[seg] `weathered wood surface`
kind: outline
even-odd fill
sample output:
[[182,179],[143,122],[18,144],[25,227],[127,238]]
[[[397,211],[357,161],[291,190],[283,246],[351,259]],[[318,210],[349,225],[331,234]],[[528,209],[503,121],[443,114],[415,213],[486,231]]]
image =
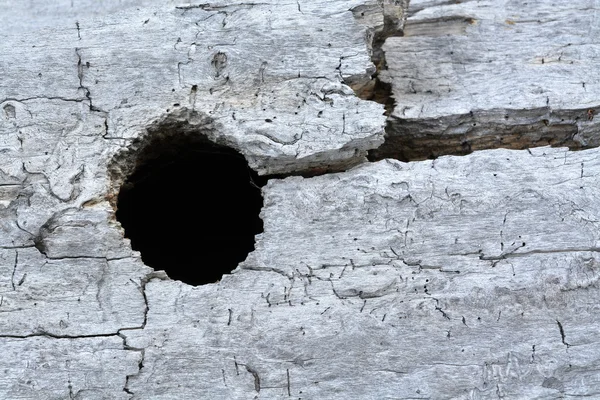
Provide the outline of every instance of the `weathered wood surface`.
[[[206,134],[241,151],[260,173],[337,169],[363,161],[366,151],[382,143],[384,118],[382,105],[358,99],[344,82],[368,80],[374,71],[369,52],[369,32],[383,22],[383,12],[370,14],[370,21],[357,21],[350,9],[366,2],[338,1],[184,4],[167,1],[131,1],[107,4],[93,1],[25,2],[3,1],[0,16],[0,179],[0,332],[2,354],[0,398],[129,398],[126,376],[138,373],[145,348],[131,348],[122,332],[144,329],[148,301],[143,288],[153,272],[143,265],[124,238],[109,203],[133,161],[114,156],[122,150],[139,145],[151,133],[177,125],[180,130]],[[195,397],[205,397],[199,387]]]
[[548,145],[564,145],[574,148],[600,145],[598,118],[594,118],[600,109],[597,93],[600,89],[600,73],[595,66],[600,53],[599,37],[598,4],[595,0],[582,0],[559,2],[540,0],[529,1],[489,0],[477,1],[411,0],[404,37],[390,37],[383,46],[389,69],[380,72],[381,79],[391,83],[396,105],[386,130],[389,136],[386,144],[376,152],[378,158],[390,156],[407,160],[422,159],[443,154],[465,154],[476,150],[502,147],[517,149]]
[[[361,83],[375,71],[369,60],[368,29],[380,30],[384,13],[371,2],[356,12],[362,1],[325,1],[225,5],[224,1],[191,8],[170,2],[128,2],[112,10],[74,1],[75,10],[63,13],[64,1],[32,23],[18,24],[19,17],[36,14],[35,3],[2,14],[0,55],[0,399],[193,399],[349,399],[550,399],[600,396],[598,328],[600,223],[600,151],[540,148],[527,151],[494,150],[407,164],[389,160],[361,165],[347,172],[307,179],[298,177],[270,181],[264,189],[264,233],[257,238],[257,248],[234,273],[214,284],[192,287],[146,268],[124,238],[109,201],[128,167],[122,151],[141,144],[134,140],[176,126],[180,132],[202,133],[242,151],[253,167],[264,173],[336,169],[362,162],[365,151],[382,143],[383,106],[358,99],[342,82]],[[555,5],[557,21],[590,18],[591,11],[574,18],[575,6]],[[391,52],[402,39],[393,38],[387,45],[389,74],[403,62]],[[588,108],[585,97],[560,100],[564,110]],[[434,43],[422,49],[423,69],[433,66]],[[455,7],[470,7],[474,19],[484,2],[469,2]],[[491,14],[513,4],[501,1],[486,8]],[[428,12],[415,1],[413,19]],[[396,86],[397,102],[431,101],[400,96]],[[445,114],[431,115],[421,120],[447,121]],[[469,99],[456,95],[455,107]],[[86,8],[99,19],[86,18]]]
[[128,7],[99,19],[72,18],[68,25],[62,16],[58,27],[29,31],[6,29],[0,49],[3,58],[0,105],[17,125],[35,117],[30,109],[41,101],[47,113],[57,113],[70,102],[81,106],[80,116],[70,119],[105,148],[117,148],[142,135],[153,123],[168,119],[194,124],[197,115],[209,119],[216,128],[213,139],[227,143],[244,154],[252,166],[262,173],[278,173],[353,164],[362,161],[366,152],[382,143],[384,121],[383,108],[376,103],[360,101],[343,82],[369,78],[374,71],[367,45],[368,28],[355,20],[350,10],[364,1],[334,1],[243,3],[213,2],[209,4],[152,7]]
[[544,399],[600,396],[598,324],[600,262],[599,151],[570,152],[563,149],[539,148],[529,153],[506,150],[484,151],[471,156],[405,164],[389,160],[358,167],[348,172],[307,179],[296,177],[269,183],[265,190],[265,232],[258,239],[257,248],[232,276],[226,276],[219,284],[193,288],[177,282],[152,281],[145,287],[150,307],[145,329],[124,332],[128,345],[145,349],[144,368],[128,381],[130,390],[142,398],[196,397],[199,392],[210,398],[245,398],[255,394],[260,398],[340,399],[355,398],[392,399]]

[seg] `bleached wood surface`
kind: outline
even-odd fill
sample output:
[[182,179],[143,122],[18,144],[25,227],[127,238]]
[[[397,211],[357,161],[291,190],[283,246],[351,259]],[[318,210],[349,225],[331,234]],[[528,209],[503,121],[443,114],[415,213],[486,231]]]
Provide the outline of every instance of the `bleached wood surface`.
[[598,334],[600,209],[598,205],[600,157],[597,150],[570,152],[564,149],[539,148],[529,153],[506,150],[484,151],[462,158],[450,157],[408,164],[390,160],[360,166],[348,172],[307,179],[297,177],[269,183],[265,190],[265,233],[258,238],[257,248],[232,276],[226,276],[220,284],[193,288],[177,282],[152,281],[145,287],[150,306],[145,329],[124,332],[131,347],[145,348],[144,368],[129,380],[129,388],[141,398],[191,398],[202,392],[207,398],[235,398],[370,399],[550,399],[600,396]]
[[380,73],[381,79],[391,83],[396,105],[386,131],[390,138],[378,153],[378,157],[401,157],[408,160],[422,159],[443,154],[464,154],[477,150],[501,147],[519,149],[537,146],[563,144],[573,148],[599,145],[599,117],[594,117],[599,111],[600,72],[596,66],[600,51],[599,38],[598,3],[594,0],[559,1],[535,0],[531,1],[485,0],[475,1],[411,0],[404,37],[390,37],[383,46],[389,69]]
[[[373,72],[365,36],[384,19],[370,12],[362,20],[349,10],[362,2],[330,0],[206,6],[177,8],[174,2],[126,2],[112,10],[77,1],[68,13],[66,1],[20,26],[18,18],[37,13],[35,3],[6,12],[0,51],[0,362],[0,398],[13,399],[285,399],[546,399],[600,397],[598,326],[600,223],[600,153],[594,149],[577,152],[543,147],[526,151],[494,150],[407,164],[391,160],[363,164],[347,172],[307,179],[298,177],[270,181],[264,189],[264,233],[257,238],[257,248],[237,270],[217,283],[192,288],[144,266],[123,236],[107,198],[114,196],[114,180],[122,178],[113,156],[162,123],[180,123],[185,131],[202,131],[244,152],[252,166],[264,172],[305,171],[314,168],[341,167],[361,162],[365,151],[382,143],[383,106],[357,99],[341,81],[365,80]],[[399,61],[387,58],[391,71]]]
[[[118,148],[142,134],[157,121],[167,119],[186,120],[193,125],[197,113],[204,121],[209,118],[216,131],[211,134],[245,154],[251,165],[262,173],[279,173],[325,167],[329,164],[355,164],[363,159],[366,151],[382,143],[384,121],[383,108],[376,103],[359,101],[342,80],[368,79],[374,71],[367,45],[367,27],[358,23],[349,10],[365,1],[334,1],[239,3],[220,2],[139,7],[130,6],[96,19],[72,17],[68,23],[61,15],[55,27],[28,31],[7,29],[0,48],[3,60],[0,103],[9,117],[22,122],[36,117],[27,113],[37,101],[49,113],[60,113],[63,108],[79,106],[82,116],[72,119],[104,148]],[[18,17],[8,12],[7,20]],[[42,17],[42,24],[51,24]]]

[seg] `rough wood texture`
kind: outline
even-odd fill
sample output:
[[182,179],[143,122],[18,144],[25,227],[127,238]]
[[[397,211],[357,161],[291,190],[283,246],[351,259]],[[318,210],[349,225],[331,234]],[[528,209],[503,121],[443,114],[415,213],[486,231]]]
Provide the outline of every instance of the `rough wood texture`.
[[343,399],[354,398],[401,399],[430,398],[457,399],[539,399],[600,396],[598,327],[600,218],[598,174],[600,159],[598,150],[571,153],[563,149],[540,148],[530,153],[506,150],[484,151],[465,158],[447,158],[409,164],[389,160],[361,166],[347,172],[308,179],[297,177],[271,181],[265,189],[265,232],[258,239],[257,248],[232,276],[226,276],[219,284],[194,288],[175,282],[153,280],[145,286],[150,312],[144,329],[124,332],[130,347],[145,348],[144,368],[129,380],[128,388],[140,398],[194,398],[200,393],[211,399],[245,398],[254,394],[261,398]]
[[600,49],[598,42],[598,3],[594,0],[581,0],[564,2],[536,1],[478,1],[412,0],[403,37],[390,37],[383,46],[389,70],[380,71],[379,78],[392,84],[396,106],[388,123],[386,144],[374,152],[377,158],[393,157],[405,160],[415,160],[446,154],[466,154],[476,150],[502,147],[518,149],[549,145],[562,145],[574,148],[600,145],[598,119],[594,117],[600,109],[597,93],[600,89],[600,74],[596,66]]
[[0,105],[17,126],[35,118],[31,103],[41,102],[47,114],[60,113],[62,108],[79,106],[79,117],[70,119],[105,148],[118,148],[145,133],[153,124],[165,120],[176,120],[193,125],[195,120],[215,126],[212,139],[227,143],[244,154],[252,166],[262,173],[279,173],[346,166],[362,161],[367,151],[382,143],[384,121],[383,108],[376,103],[360,101],[343,81],[369,78],[374,71],[368,49],[367,27],[358,23],[349,10],[363,1],[339,1],[288,3],[273,2],[232,4],[217,1],[209,4],[150,7],[128,7],[99,19],[73,19],[69,25],[60,17],[61,26],[29,32],[7,30],[0,48],[3,58]]
[[[316,1],[181,5],[171,2],[130,1],[106,9],[94,2],[56,2],[54,6],[21,5],[3,14],[0,77],[0,399],[288,399],[544,399],[600,397],[599,305],[600,252],[600,151],[540,148],[529,151],[492,150],[407,164],[391,160],[364,164],[346,172],[311,178],[272,179],[264,189],[264,232],[246,261],[219,282],[194,288],[144,266],[114,218],[114,194],[150,136],[201,135],[240,150],[261,174],[337,170],[362,162],[366,151],[382,143],[383,105],[358,99],[348,85],[367,88],[375,69],[370,59],[370,39],[378,33],[402,28],[404,1]],[[471,36],[475,25],[489,38],[491,16],[515,9],[522,19],[551,8],[539,1],[520,4],[509,2],[467,2],[457,5],[414,1],[405,39],[390,38],[385,46],[390,76],[413,61],[419,71],[434,67],[452,41],[462,37],[462,51],[482,44]],[[423,105],[423,114],[404,119],[416,124],[447,124],[473,108],[469,97],[476,88],[501,88],[496,69],[465,69],[465,74],[449,73],[448,79],[470,79],[474,87],[451,98],[402,92],[401,79],[394,77],[397,122],[404,102]],[[580,73],[595,74],[576,62],[556,75],[539,74],[544,90],[555,87],[572,97],[554,98],[564,115],[579,115],[594,99],[575,92]],[[596,3],[579,1],[553,7],[558,47],[576,19],[588,28],[592,12],[575,12]],[[542,97],[518,92],[512,113],[530,126]],[[493,114],[508,107],[497,90],[478,96],[479,108]],[[464,28],[462,18],[442,18],[442,24],[418,23],[419,16],[446,15],[449,6],[477,22]],[[563,50],[570,58],[594,56],[593,44]],[[548,30],[538,27],[538,37],[523,23],[522,29],[543,48]],[[593,133],[594,119],[579,119],[577,131]],[[509,70],[514,66],[504,56],[495,65]],[[592,43],[594,27],[587,36],[571,43]],[[40,12],[34,23],[18,21]],[[545,61],[530,68],[556,68]],[[449,29],[453,36],[430,38]],[[585,87],[597,94],[596,80]],[[552,87],[549,76],[561,80]],[[487,84],[476,83],[483,73]]]

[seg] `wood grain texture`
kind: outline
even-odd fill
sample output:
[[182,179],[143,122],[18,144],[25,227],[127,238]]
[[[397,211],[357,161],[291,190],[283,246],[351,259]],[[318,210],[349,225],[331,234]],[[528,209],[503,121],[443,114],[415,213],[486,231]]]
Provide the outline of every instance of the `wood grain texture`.
[[530,153],[506,150],[483,151],[463,158],[449,157],[407,164],[390,160],[359,166],[348,172],[306,179],[297,177],[271,181],[265,189],[265,232],[258,237],[257,248],[232,276],[226,276],[219,284],[193,288],[178,282],[152,281],[145,287],[150,309],[145,329],[125,332],[129,346],[146,348],[143,370],[129,381],[131,390],[140,398],[194,397],[200,392],[211,398],[346,398],[410,399],[419,398],[468,399],[549,399],[600,395],[598,333],[600,211],[598,207],[600,158],[597,150],[570,152],[565,149],[540,148]]
[[[79,103],[82,115],[72,121],[101,120],[93,130],[87,129],[86,136],[100,138],[104,146],[116,149],[141,136],[156,122],[166,119],[192,120],[197,115],[218,125],[217,140],[224,141],[244,154],[252,166],[261,173],[281,173],[327,167],[336,163],[348,165],[362,161],[367,151],[382,143],[384,121],[383,108],[376,103],[360,101],[343,81],[358,77],[369,78],[374,69],[370,59],[367,27],[356,22],[350,9],[363,3],[359,1],[312,1],[305,4],[272,2],[240,4],[214,2],[210,4],[127,7],[97,19],[72,18],[69,24],[64,16],[58,19],[59,26],[30,31],[7,30],[0,49],[3,59],[0,106],[9,108],[14,124],[32,117],[29,103],[40,99],[49,114],[51,101],[60,109],[65,102]],[[42,17],[42,23],[50,24],[47,17]]]
[[[498,135],[533,146],[535,141],[506,134],[525,126],[533,135],[575,126],[575,140],[594,139],[596,119],[588,117],[598,90],[593,68],[596,3],[584,0],[550,6],[545,2],[413,1],[404,27],[404,1],[322,1],[186,4],[164,1],[26,3],[29,7],[4,0],[0,69],[0,399],[548,399],[600,397],[598,318],[600,263],[600,151],[542,147],[527,150],[482,150],[468,156],[404,163],[393,159],[366,164],[364,154],[383,142],[383,105],[359,99],[349,85],[367,82],[376,70],[371,60],[373,35],[385,31],[386,16],[405,31],[406,37],[389,37],[384,46],[388,68],[378,76],[391,82],[397,104],[388,127],[406,123],[416,139],[421,131],[441,136],[422,150],[433,152],[448,128],[473,118]],[[146,267],[131,247],[114,215],[114,198],[139,149],[155,135],[203,135],[239,150],[261,174],[353,169],[310,178],[271,179],[264,189],[264,232],[256,237],[256,249],[234,272],[215,284],[192,287]],[[573,45],[561,50],[570,64],[545,62],[570,34]],[[414,93],[400,72],[419,74]],[[442,91],[443,78],[453,81],[451,96]],[[533,92],[529,79],[539,78],[542,92]],[[586,95],[577,87],[584,71],[586,76]],[[586,28],[586,36],[574,33],[576,24]],[[408,106],[424,110],[401,115]],[[447,51],[455,51],[460,62],[448,57]]]
[[388,68],[379,74],[381,79],[392,84],[396,106],[388,123],[386,144],[376,151],[377,158],[392,157],[405,160],[425,159],[445,154],[467,154],[473,151],[500,147],[518,149],[549,145],[575,148],[598,146],[598,118],[594,118],[600,109],[597,97],[600,78],[596,65],[600,51],[598,43],[597,3],[593,0],[563,2],[533,1],[447,1],[412,0],[409,8],[404,37],[389,37],[384,46]]

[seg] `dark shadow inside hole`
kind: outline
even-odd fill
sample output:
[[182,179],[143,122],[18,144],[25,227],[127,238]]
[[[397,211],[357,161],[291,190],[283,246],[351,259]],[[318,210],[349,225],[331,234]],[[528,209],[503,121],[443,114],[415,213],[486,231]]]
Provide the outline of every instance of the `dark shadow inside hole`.
[[205,140],[193,142],[187,141],[173,144],[168,140],[161,140],[148,146],[138,159],[138,166],[119,191],[116,216],[125,230],[125,236],[129,238],[133,249],[140,251],[145,264],[157,270],[165,270],[170,278],[194,285],[217,282],[225,274],[231,272],[254,248],[254,236],[264,230],[259,214],[263,204],[260,188],[266,181],[249,168],[243,156],[232,149],[214,144]]

